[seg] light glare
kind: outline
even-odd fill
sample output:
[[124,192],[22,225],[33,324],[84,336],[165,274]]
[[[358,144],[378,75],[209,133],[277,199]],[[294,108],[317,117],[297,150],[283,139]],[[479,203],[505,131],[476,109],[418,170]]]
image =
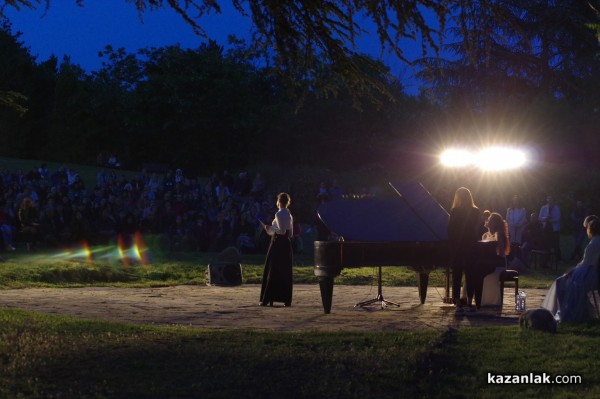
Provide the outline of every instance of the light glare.
[[473,161],[473,156],[469,151],[460,149],[448,149],[441,154],[441,162],[444,166],[449,167],[464,167],[470,165]]
[[500,147],[491,147],[481,150],[476,158],[476,164],[480,169],[490,171],[497,171],[520,168],[526,164],[526,157],[523,151],[515,149]]
[[484,171],[500,171],[521,168],[527,164],[527,155],[523,150],[505,147],[489,147],[483,149],[476,153],[463,149],[449,149],[444,151],[440,157],[441,163],[446,167],[457,168],[473,166]]

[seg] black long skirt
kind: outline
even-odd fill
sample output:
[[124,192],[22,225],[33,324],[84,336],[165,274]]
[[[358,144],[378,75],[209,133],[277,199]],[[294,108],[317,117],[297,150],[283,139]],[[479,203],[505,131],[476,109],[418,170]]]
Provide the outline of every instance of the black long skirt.
[[293,285],[292,274],[292,270],[293,252],[290,238],[286,235],[282,235],[274,234],[271,239],[265,262],[260,298],[261,303],[276,302],[283,302],[289,305],[292,300],[292,289]]

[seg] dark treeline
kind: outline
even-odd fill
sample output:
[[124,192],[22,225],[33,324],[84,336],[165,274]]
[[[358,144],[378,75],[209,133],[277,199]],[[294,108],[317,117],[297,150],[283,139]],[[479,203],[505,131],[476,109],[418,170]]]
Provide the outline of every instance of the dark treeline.
[[94,163],[99,152],[115,154],[124,167],[137,170],[145,162],[165,163],[196,173],[212,174],[216,170],[240,168],[263,161],[279,164],[300,163],[338,168],[381,162],[383,143],[415,133],[419,112],[425,112],[428,104],[402,94],[401,87],[394,87],[398,102],[383,101],[377,106],[365,103],[359,112],[350,95],[341,94],[331,99],[297,98],[290,87],[273,78],[268,67],[256,66],[257,60],[248,56],[243,43],[237,43],[227,50],[211,41],[194,50],[184,49],[178,46],[146,49],[135,55],[107,46],[102,53],[104,66],[97,72],[87,73],[68,59],[51,58],[38,63],[6,26],[0,34],[0,74],[1,90],[20,92],[28,98],[23,104],[28,109],[22,116],[12,108],[0,107],[0,128],[3,139],[1,156],[89,164]]

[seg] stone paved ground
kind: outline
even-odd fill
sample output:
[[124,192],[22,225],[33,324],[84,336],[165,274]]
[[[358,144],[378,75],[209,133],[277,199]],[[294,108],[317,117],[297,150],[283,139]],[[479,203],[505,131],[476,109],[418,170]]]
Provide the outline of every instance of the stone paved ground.
[[[429,287],[425,304],[420,304],[416,287],[383,287],[383,294],[386,300],[397,302],[400,306],[387,306],[384,310],[377,304],[363,308],[354,307],[355,303],[377,297],[376,286],[353,286],[335,285],[332,310],[329,315],[323,312],[318,284],[294,285],[293,307],[287,308],[277,303],[272,307],[258,307],[260,285],[247,284],[234,287],[187,285],[159,288],[130,288],[96,287],[59,289],[53,288],[39,288],[0,290],[0,307],[29,309],[47,313],[122,322],[161,325],[180,325],[220,329],[259,329],[279,331],[323,331],[408,330],[413,329],[481,326],[518,325],[518,314],[514,310],[514,289],[506,287],[503,310],[495,309],[483,309],[473,316],[455,317],[453,306],[443,303],[443,288]],[[534,308],[540,305],[547,290],[527,289],[527,308]]]

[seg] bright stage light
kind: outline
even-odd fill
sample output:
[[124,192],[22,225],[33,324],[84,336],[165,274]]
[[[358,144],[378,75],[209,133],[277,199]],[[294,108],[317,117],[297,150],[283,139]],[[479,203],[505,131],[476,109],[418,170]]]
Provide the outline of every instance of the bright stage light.
[[476,164],[480,169],[488,171],[497,171],[521,168],[526,164],[527,160],[525,153],[521,150],[503,147],[490,147],[479,152],[476,157]]
[[448,149],[441,154],[440,159],[442,164],[447,167],[464,167],[469,165],[473,163],[473,156],[468,150],[460,149]]
[[446,167],[458,168],[470,166],[473,166],[484,171],[500,171],[520,168],[526,165],[528,161],[526,152],[522,150],[508,147],[487,147],[475,153],[465,149],[450,149],[446,150],[441,154],[440,159],[441,163]]

